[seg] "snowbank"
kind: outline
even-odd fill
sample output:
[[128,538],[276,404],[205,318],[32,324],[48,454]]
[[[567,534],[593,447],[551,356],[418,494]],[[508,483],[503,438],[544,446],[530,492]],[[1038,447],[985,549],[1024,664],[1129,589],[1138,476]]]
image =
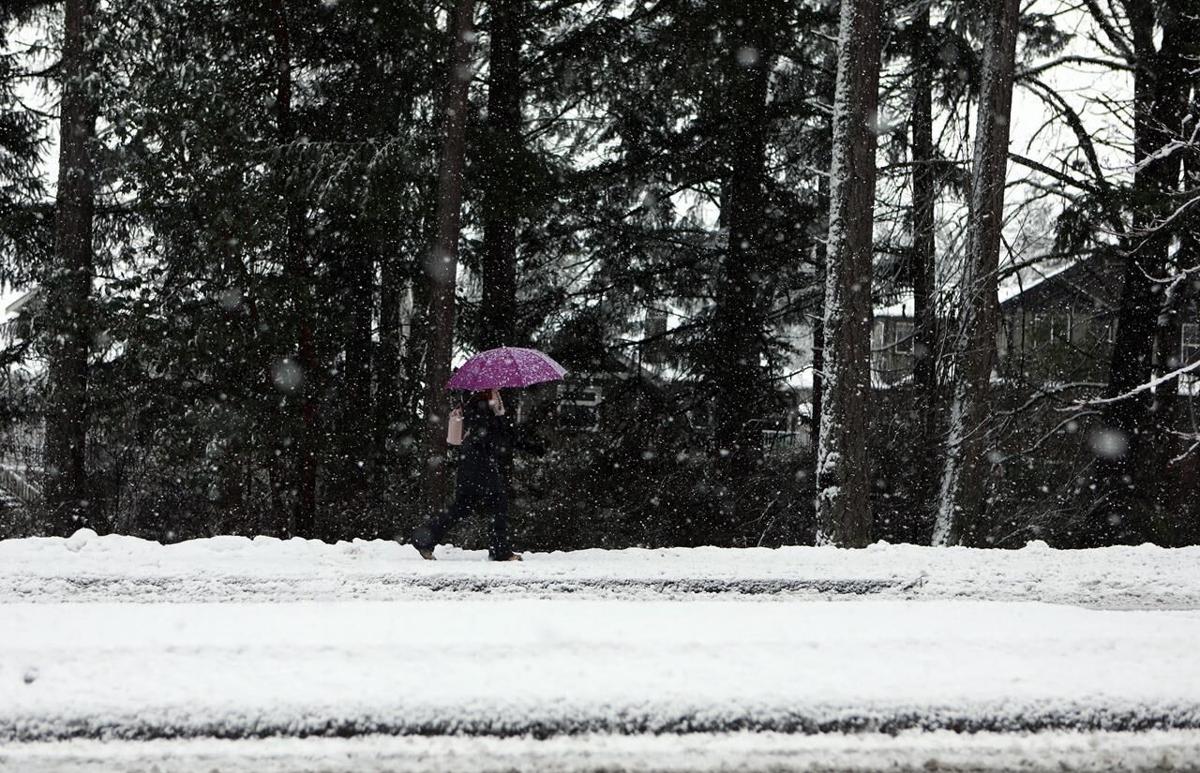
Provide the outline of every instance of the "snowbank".
[[133,538],[81,531],[72,537],[0,541],[0,602],[20,600],[259,601],[435,598],[449,594],[485,592],[506,597],[551,597],[565,592],[588,596],[654,598],[733,593],[797,597],[1020,600],[1065,603],[1112,608],[1200,608],[1200,548],[1164,549],[1149,545],[1060,552],[1037,542],[1013,551],[878,544],[863,550],[805,547],[774,549],[721,549],[717,548],[601,550],[529,554],[523,564],[491,564],[482,553],[439,548],[437,562],[422,562],[412,548],[387,541],[322,542],[293,539],[218,537],[165,545]]
[[290,604],[4,604],[0,614],[0,741],[58,739],[393,735],[555,736],[599,732],[630,733],[896,731],[913,728],[1011,732],[1050,729],[1129,730],[1200,727],[1200,613],[1187,611],[1111,611],[1031,603],[865,601],[845,604],[779,599],[773,603],[479,598],[393,602],[298,602]]

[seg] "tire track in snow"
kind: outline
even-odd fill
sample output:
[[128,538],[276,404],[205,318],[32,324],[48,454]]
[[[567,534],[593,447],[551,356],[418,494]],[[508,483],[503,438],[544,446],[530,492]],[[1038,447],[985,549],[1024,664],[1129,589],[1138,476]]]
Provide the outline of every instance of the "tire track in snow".
[[189,718],[172,721],[169,717],[138,715],[74,718],[26,718],[18,721],[0,720],[0,740],[8,744],[86,739],[136,741],[199,739],[244,740],[274,738],[346,738],[373,735],[404,737],[475,737],[544,739],[602,733],[607,734],[664,736],[740,732],[765,732],[802,735],[879,733],[893,735],[908,731],[949,731],[959,733],[1031,733],[1051,731],[1096,732],[1135,732],[1200,729],[1200,704],[1171,711],[1085,707],[1011,713],[951,710],[857,713],[850,709],[823,713],[792,712],[672,714],[656,711],[643,714],[625,709],[611,714],[581,714],[550,717],[407,717],[294,715],[289,717],[229,716],[218,719]]
[[508,597],[545,598],[559,597],[666,598],[721,595],[748,596],[847,597],[908,592],[923,585],[924,577],[909,579],[743,578],[616,578],[450,575],[393,574],[288,577],[173,575],[151,576],[96,575],[41,577],[26,575],[0,575],[0,602],[140,602],[144,603],[333,600],[390,600],[462,595],[496,594]]

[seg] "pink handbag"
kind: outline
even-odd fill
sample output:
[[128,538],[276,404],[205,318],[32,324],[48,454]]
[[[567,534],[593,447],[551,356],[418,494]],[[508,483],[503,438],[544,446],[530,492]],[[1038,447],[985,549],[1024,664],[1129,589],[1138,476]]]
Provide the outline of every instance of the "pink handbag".
[[458,446],[462,444],[463,440],[463,411],[459,408],[454,408],[449,415],[447,433],[447,443],[452,446]]

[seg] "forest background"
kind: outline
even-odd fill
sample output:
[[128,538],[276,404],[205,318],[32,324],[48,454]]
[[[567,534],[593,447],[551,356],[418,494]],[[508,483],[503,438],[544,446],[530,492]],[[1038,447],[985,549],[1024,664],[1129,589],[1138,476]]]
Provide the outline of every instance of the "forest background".
[[[12,500],[0,516],[0,537],[70,532],[82,526],[170,541],[217,533],[335,538],[400,536],[446,496],[441,379],[455,357],[495,345],[532,345],[553,352],[576,374],[608,377],[596,432],[563,424],[553,386],[529,397],[523,420],[554,443],[546,459],[514,462],[515,541],[523,548],[896,541],[1015,546],[1036,538],[1069,547],[1126,542],[1197,542],[1196,428],[1185,327],[1195,316],[1199,4],[1183,0],[1037,0],[1033,3],[677,0],[312,1],[16,0],[0,12],[0,281],[33,298],[5,328],[5,469],[37,487],[37,501]],[[1044,379],[997,361],[998,294],[1072,266],[1097,267],[1110,291],[1111,342],[1064,355],[1092,378]],[[886,385],[871,377],[871,311],[900,302],[914,321],[912,375]],[[810,440],[776,449],[766,441],[781,430]],[[844,160],[874,158],[872,175]]]

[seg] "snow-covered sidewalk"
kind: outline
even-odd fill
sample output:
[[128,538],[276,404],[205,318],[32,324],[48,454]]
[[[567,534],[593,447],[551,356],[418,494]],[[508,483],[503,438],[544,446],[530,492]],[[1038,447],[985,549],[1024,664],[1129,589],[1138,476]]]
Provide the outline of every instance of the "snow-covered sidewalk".
[[251,737],[367,734],[533,736],[603,732],[638,733],[715,732],[744,730],[800,732],[924,729],[1019,731],[1047,729],[1115,730],[1200,727],[1200,612],[1091,610],[1034,603],[861,601],[852,605],[781,599],[773,603],[483,598],[397,602],[301,602],[286,604],[80,604],[12,603],[0,607],[0,741],[79,738]]
[[487,593],[504,597],[556,598],[562,596],[653,599],[735,594],[750,597],[915,599],[962,599],[1064,603],[1103,608],[1200,608],[1200,548],[1164,549],[1148,545],[1080,551],[1055,551],[1038,542],[1014,551],[879,545],[855,552],[833,548],[596,550],[528,555],[522,564],[490,564],[482,553],[440,548],[438,562],[422,562],[412,548],[387,541],[355,541],[330,545],[316,541],[221,537],[167,545],[121,536],[98,537],[83,530],[71,538],[0,541],[0,601],[170,601],[407,600]]

